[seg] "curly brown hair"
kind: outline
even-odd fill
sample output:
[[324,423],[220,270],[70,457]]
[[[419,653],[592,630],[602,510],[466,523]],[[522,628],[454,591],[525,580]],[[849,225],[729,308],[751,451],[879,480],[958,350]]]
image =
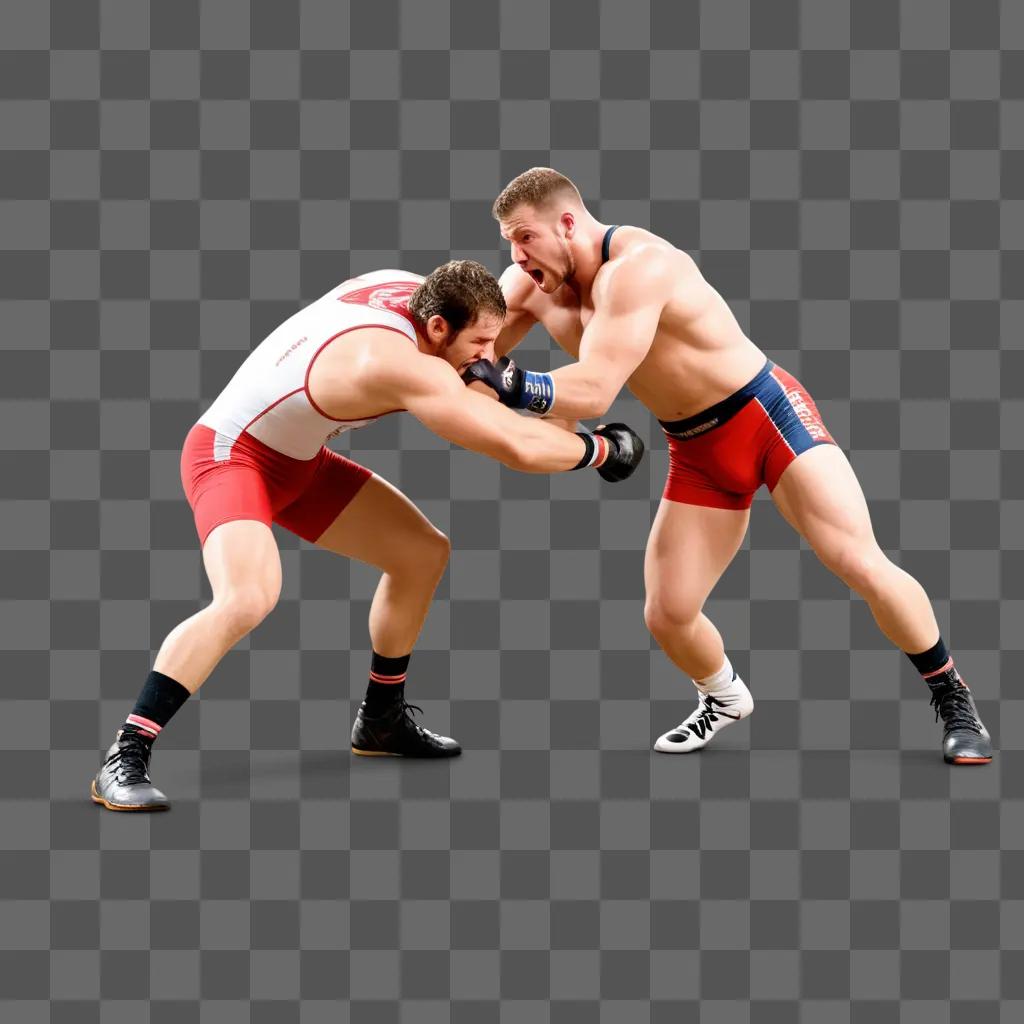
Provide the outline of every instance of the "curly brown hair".
[[497,279],[481,264],[471,260],[451,260],[432,271],[412,294],[408,303],[409,311],[424,325],[433,315],[443,316],[453,333],[457,333],[474,321],[483,312],[491,312],[503,318],[506,313],[506,304]]
[[519,205],[528,204],[536,208],[543,207],[555,198],[565,198],[573,200],[582,206],[583,202],[578,189],[568,177],[549,167],[534,167],[520,174],[508,183],[493,203],[492,216],[499,221],[506,219]]

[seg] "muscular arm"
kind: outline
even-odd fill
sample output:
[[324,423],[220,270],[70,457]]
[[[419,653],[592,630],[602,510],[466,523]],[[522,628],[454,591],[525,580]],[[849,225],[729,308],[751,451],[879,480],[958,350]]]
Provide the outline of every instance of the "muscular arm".
[[578,362],[554,371],[551,376],[554,386],[553,414],[568,419],[587,419],[603,416],[625,383],[646,356],[653,341],[661,315],[672,289],[674,272],[670,262],[661,252],[642,249],[622,259],[618,266],[609,267],[610,278],[601,284],[601,294],[595,296],[595,313],[582,334]]
[[367,384],[385,401],[406,409],[434,433],[460,446],[494,458],[510,468],[524,472],[547,473],[570,470],[580,462],[587,449],[581,438],[535,418],[521,416],[488,397],[467,388],[453,368],[439,358],[417,353],[410,358],[408,344],[393,336],[380,338],[370,365],[364,365],[362,375]]

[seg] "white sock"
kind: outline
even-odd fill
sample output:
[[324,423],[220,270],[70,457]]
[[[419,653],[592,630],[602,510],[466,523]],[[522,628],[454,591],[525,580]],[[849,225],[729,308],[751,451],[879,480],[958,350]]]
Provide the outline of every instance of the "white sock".
[[729,686],[734,676],[734,671],[730,661],[726,655],[723,666],[712,675],[700,680],[694,680],[696,686],[701,690],[707,692],[716,692]]

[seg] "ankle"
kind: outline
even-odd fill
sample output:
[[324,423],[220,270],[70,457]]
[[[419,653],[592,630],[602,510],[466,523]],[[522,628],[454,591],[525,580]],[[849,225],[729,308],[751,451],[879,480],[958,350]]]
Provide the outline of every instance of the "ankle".
[[694,683],[701,692],[712,693],[729,687],[736,675],[735,671],[728,657],[726,655],[722,666],[715,672],[708,676],[701,679],[694,679]]

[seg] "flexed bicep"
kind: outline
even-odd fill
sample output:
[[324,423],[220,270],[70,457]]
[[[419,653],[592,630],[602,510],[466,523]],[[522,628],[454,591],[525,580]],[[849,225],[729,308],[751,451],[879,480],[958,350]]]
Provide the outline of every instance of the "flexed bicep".
[[653,343],[671,287],[670,273],[664,260],[632,257],[617,265],[594,300],[595,311],[582,334],[577,363],[553,371],[550,376],[554,398],[550,408],[558,415],[569,418],[584,419],[603,416],[629,378],[646,357]]

